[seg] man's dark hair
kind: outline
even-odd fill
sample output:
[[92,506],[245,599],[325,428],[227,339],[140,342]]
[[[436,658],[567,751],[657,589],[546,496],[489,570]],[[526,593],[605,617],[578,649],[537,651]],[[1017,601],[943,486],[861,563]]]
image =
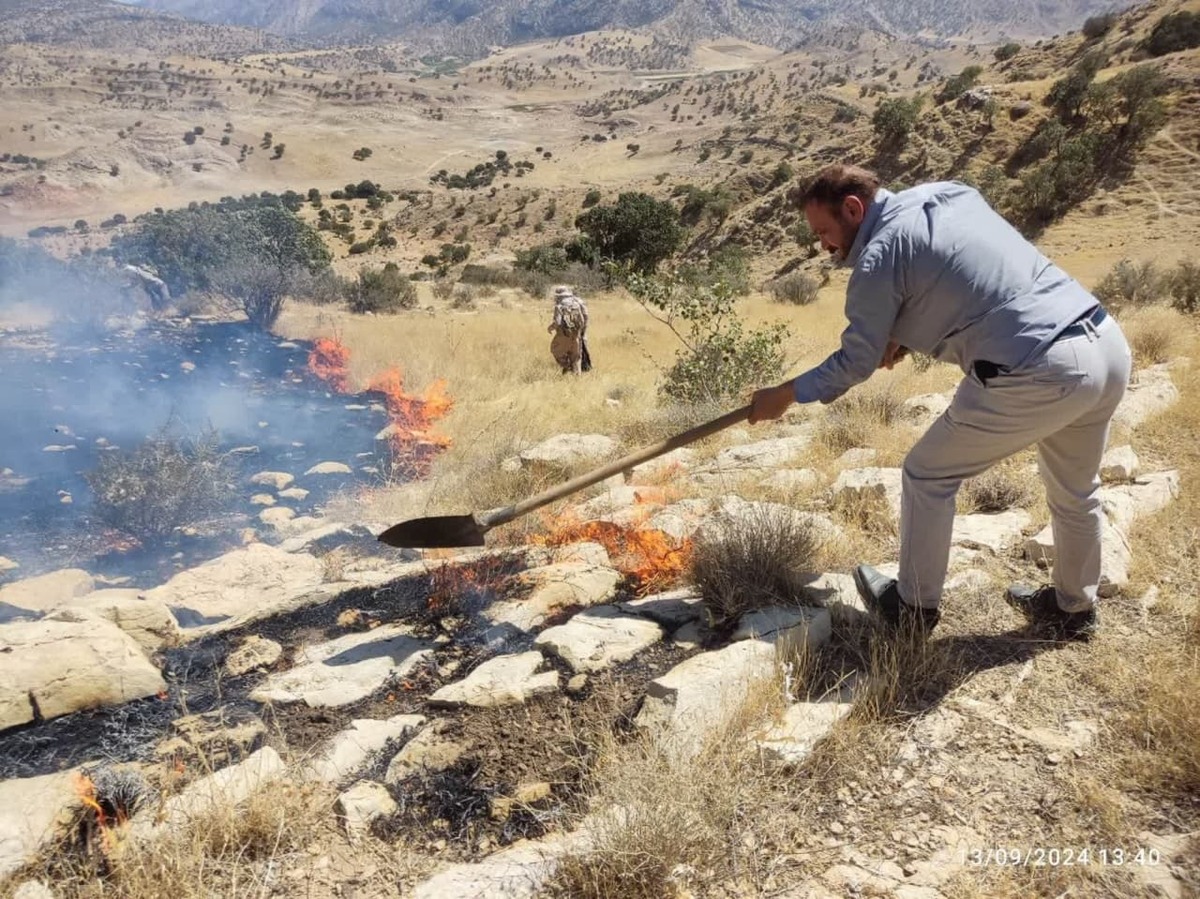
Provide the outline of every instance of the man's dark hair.
[[833,164],[824,168],[806,182],[802,182],[791,193],[792,202],[801,209],[813,202],[837,208],[848,196],[856,196],[868,207],[873,200],[876,192],[880,186],[880,178],[874,173],[858,166],[843,164]]

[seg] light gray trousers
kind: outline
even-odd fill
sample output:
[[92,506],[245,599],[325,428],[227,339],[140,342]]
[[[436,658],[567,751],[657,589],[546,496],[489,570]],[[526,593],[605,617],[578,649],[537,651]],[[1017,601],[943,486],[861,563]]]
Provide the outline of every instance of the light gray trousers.
[[1055,548],[1053,579],[1061,609],[1080,612],[1095,603],[1101,572],[1101,538],[1104,520],[1098,493],[1100,462],[1106,446],[1111,419],[1126,390],[1131,372],[1131,355],[1125,337],[1111,315],[1084,335],[1058,339],[1040,358],[1016,372],[990,377],[985,385],[973,372],[962,381],[950,406],[910,451],[903,466],[900,541],[899,591],[906,603],[933,608],[939,604],[947,571],[957,496],[961,483],[1030,445],[1037,444],[1039,469],[1050,509]]

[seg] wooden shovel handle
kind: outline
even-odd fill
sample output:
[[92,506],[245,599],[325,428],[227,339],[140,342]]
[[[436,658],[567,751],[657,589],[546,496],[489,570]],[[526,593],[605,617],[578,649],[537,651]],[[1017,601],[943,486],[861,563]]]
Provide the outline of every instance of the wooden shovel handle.
[[675,449],[704,438],[748,419],[752,407],[748,405],[650,446],[646,447],[511,506],[483,512],[476,518],[481,527],[489,528],[512,521],[516,518],[595,484],[644,462],[665,454]]

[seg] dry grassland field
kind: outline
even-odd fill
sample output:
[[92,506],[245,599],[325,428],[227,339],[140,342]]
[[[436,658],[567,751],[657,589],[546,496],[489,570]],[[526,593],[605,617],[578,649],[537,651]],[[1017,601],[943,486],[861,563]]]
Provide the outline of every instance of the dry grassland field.
[[[1160,0],[1118,11],[1091,2],[930,14],[921,3],[800,12],[774,3],[713,13],[680,2],[649,24],[599,5],[585,32],[511,42],[483,9],[456,20],[406,18],[420,4],[349,5],[378,31],[353,40],[299,5],[264,31],[174,17],[169,0],[138,7],[81,0],[0,2],[0,899],[209,899],[213,897],[668,899],[1200,897],[1200,266],[1200,1]],[[497,511],[747,403],[752,392],[815,367],[840,345],[848,272],[829,261],[791,196],[798,183],[835,160],[873,167],[890,190],[951,178],[969,183],[1107,307],[1133,349],[1133,377],[1113,424],[1101,473],[1105,528],[1100,631],[1076,642],[1031,626],[1004,601],[1010,582],[1049,583],[1054,534],[1032,447],[961,486],[941,621],[928,639],[891,635],[866,611],[849,574],[861,562],[896,571],[901,471],[908,450],[948,406],[963,373],[917,353],[830,404],[795,405],[777,422],[735,425],[490,529],[483,547],[390,547],[377,536],[405,519]],[[590,371],[564,374],[550,352],[554,285],[568,284],[587,302]],[[556,27],[549,6],[518,10],[528,36]]]

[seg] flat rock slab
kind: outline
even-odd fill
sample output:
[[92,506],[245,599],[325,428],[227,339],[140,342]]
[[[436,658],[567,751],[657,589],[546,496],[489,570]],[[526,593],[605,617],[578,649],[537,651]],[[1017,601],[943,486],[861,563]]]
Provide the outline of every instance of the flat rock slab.
[[677,628],[688,622],[699,618],[703,612],[703,604],[700,595],[692,588],[683,588],[652,595],[635,600],[623,601],[616,604],[617,608],[630,614],[649,619],[669,629]]
[[301,770],[304,778],[330,783],[338,783],[357,774],[363,767],[371,755],[384,749],[388,742],[405,738],[416,732],[425,722],[425,716],[406,714],[383,720],[355,719],[348,729],[333,737],[318,755]]
[[[1101,579],[1098,592],[1101,597],[1113,597],[1129,582],[1129,570],[1132,563],[1132,548],[1122,530],[1106,522],[1102,532],[1102,544]],[[1052,527],[1048,525],[1024,543],[1024,554],[1027,559],[1046,567],[1052,567],[1056,555]]]
[[307,647],[297,654],[293,668],[270,676],[249,697],[255,701],[280,703],[303,702],[312,707],[337,707],[363,699],[384,685],[391,676],[403,677],[433,652],[429,644],[412,637],[402,625],[385,625],[366,632],[349,634],[323,644]]
[[354,833],[367,829],[374,821],[391,815],[399,808],[384,785],[371,781],[361,781],[339,795],[336,805],[336,810],[343,820],[347,831]]
[[919,426],[929,426],[948,409],[952,400],[952,395],[932,393],[915,396],[903,402],[909,414]]
[[1002,512],[989,514],[980,513],[955,516],[952,535],[952,545],[969,549],[983,549],[999,554],[1019,542],[1025,529],[1032,523],[1032,516],[1027,512],[1019,508]]
[[1099,495],[1107,517],[1115,527],[1126,531],[1138,518],[1156,513],[1167,507],[1180,494],[1180,477],[1178,471],[1173,470],[1146,474],[1138,477],[1134,482],[1101,488]]
[[687,473],[696,458],[696,451],[689,447],[681,447],[632,468],[630,472],[630,481],[635,484],[644,483],[662,483]]
[[77,802],[75,783],[77,772],[67,771],[37,777],[7,780],[0,783],[0,880],[35,858],[46,844],[61,833],[61,817],[66,810]]
[[303,597],[318,590],[323,584],[323,565],[317,558],[301,553],[290,553],[257,542],[177,574],[163,585],[143,592],[145,598],[161,602],[171,609],[182,627],[194,630],[187,637],[237,626],[290,611],[303,605]]
[[239,763],[220,770],[191,784],[180,793],[165,800],[160,808],[150,807],[134,816],[130,833],[137,839],[153,839],[177,830],[217,809],[229,809],[244,801],[260,789],[287,775],[286,766],[276,751],[269,747],[264,747]]
[[130,636],[149,655],[167,647],[176,645],[179,640],[179,629],[176,619],[164,603],[144,598],[137,589],[107,589],[92,592],[71,600],[63,608],[86,610],[108,620]]
[[644,649],[662,639],[663,632],[659,625],[647,619],[624,613],[614,606],[602,606],[579,613],[562,625],[546,629],[536,639],[534,644],[547,648],[565,661],[575,672],[591,672],[603,670],[617,663],[628,660]]
[[456,763],[465,751],[464,747],[444,736],[444,728],[441,722],[436,722],[417,733],[393,758],[386,771],[385,782],[393,786],[416,773],[434,773],[447,769]]
[[826,573],[817,576],[802,587],[804,593],[815,605],[829,610],[833,623],[854,623],[869,613],[859,595],[852,576],[838,573]]
[[278,491],[288,488],[294,482],[294,477],[291,473],[270,471],[263,471],[253,475],[250,479],[250,483],[257,486],[268,486]]
[[352,474],[352,469],[344,463],[332,461],[326,461],[317,464],[311,467],[305,472],[305,476],[320,475],[347,474]]
[[852,702],[804,702],[793,704],[785,710],[782,720],[769,727],[756,742],[762,758],[769,764],[783,766],[800,764],[807,758],[818,743],[827,736],[837,722],[846,717],[854,707]]
[[65,569],[16,581],[0,588],[0,602],[31,611],[47,611],[58,607],[76,598],[92,592],[95,588],[94,578],[86,571],[79,569]]
[[1102,482],[1106,484],[1124,483],[1135,479],[1140,471],[1140,462],[1132,447],[1128,445],[1114,447],[1105,452],[1101,462],[1100,475]]
[[780,494],[787,494],[817,488],[821,482],[821,475],[812,469],[781,469],[774,472],[758,484],[762,488]]
[[39,719],[49,719],[77,711],[114,705],[151,696],[166,690],[166,683],[135,640],[112,623],[89,612],[75,611],[66,613],[72,620],[45,619],[34,622],[14,622],[0,627],[0,731]]
[[543,468],[570,468],[579,465],[597,463],[615,453],[619,447],[619,443],[606,435],[569,433],[557,435],[541,442],[519,453],[521,467],[534,469]]
[[520,572],[511,579],[510,585],[529,588],[529,594],[522,599],[496,603],[483,613],[494,625],[509,625],[525,631],[534,630],[556,611],[575,606],[588,607],[604,603],[613,597],[622,577],[615,569],[579,563],[559,563]]
[[268,669],[277,663],[283,654],[283,647],[275,641],[255,635],[244,639],[226,658],[224,665],[225,673],[232,677],[239,677],[252,671]]
[[1145,368],[1138,372],[1114,414],[1113,424],[1133,429],[1152,416],[1165,410],[1179,400],[1179,392],[1171,377],[1168,365],[1166,363]]
[[731,472],[741,470],[769,469],[783,467],[804,453],[811,443],[811,437],[805,433],[797,435],[775,438],[729,447],[718,453],[713,465],[708,467],[709,471]]
[[692,757],[703,748],[704,742],[726,725],[758,683],[774,676],[777,664],[776,651],[772,644],[759,640],[744,640],[722,649],[694,656],[680,663],[663,676],[649,683],[643,705],[636,719],[637,725],[650,729],[663,747],[683,758]]
[[902,470],[898,468],[865,467],[847,470],[840,472],[832,487],[835,507],[851,507],[874,503],[883,504],[894,515],[899,515],[900,510]]
[[756,639],[768,641],[789,652],[810,651],[818,648],[830,639],[832,632],[831,616],[828,609],[808,607],[771,607],[742,614],[732,639],[736,641]]
[[543,886],[556,872],[560,859],[569,852],[585,851],[591,839],[583,832],[548,837],[542,840],[518,842],[477,862],[452,865],[417,886],[412,895],[413,899],[530,899],[542,895]]
[[463,680],[443,686],[428,697],[432,705],[451,706],[467,705],[478,707],[492,707],[521,704],[534,696],[557,691],[559,687],[559,673],[553,670],[535,674],[544,661],[542,654],[536,650],[518,654],[501,656],[489,660],[478,666]]

